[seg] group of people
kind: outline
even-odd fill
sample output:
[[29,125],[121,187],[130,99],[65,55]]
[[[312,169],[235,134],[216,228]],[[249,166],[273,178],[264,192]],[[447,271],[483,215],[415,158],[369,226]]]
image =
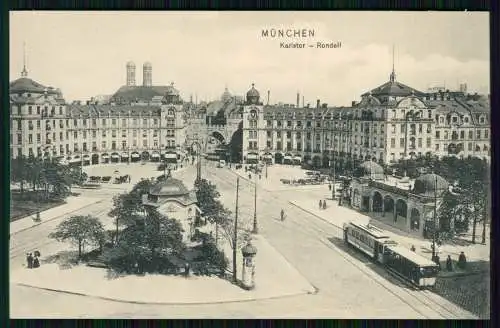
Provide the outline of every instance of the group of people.
[[40,262],[39,258],[40,256],[40,252],[38,251],[33,252],[35,253],[27,253],[26,256],[27,264],[27,268],[31,269],[40,267]]
[[323,210],[326,209],[326,201],[324,200],[320,200],[319,203],[319,207],[320,211],[322,208]]

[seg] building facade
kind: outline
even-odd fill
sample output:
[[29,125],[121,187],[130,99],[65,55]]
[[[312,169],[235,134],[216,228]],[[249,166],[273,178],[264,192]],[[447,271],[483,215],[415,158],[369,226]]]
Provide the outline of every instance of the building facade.
[[254,87],[248,92],[243,115],[243,162],[252,163],[259,160],[276,163],[298,164],[304,161],[316,167],[328,167],[331,162],[348,158],[361,161],[369,160],[381,163],[393,163],[403,159],[431,154],[439,156],[476,156],[488,159],[490,154],[489,113],[490,109],[489,100],[477,95],[467,95],[463,92],[450,92],[424,93],[396,81],[396,76],[393,70],[388,82],[362,95],[359,103],[353,102],[351,107],[329,107],[318,100],[315,108],[298,108],[293,105],[277,106],[262,106],[259,93]]
[[[94,164],[112,162],[123,162],[143,160],[158,160],[162,157],[175,152],[180,158],[186,143],[186,131],[187,123],[183,102],[173,84],[165,87],[139,87],[129,86],[120,88],[107,104],[92,102],[67,104],[60,90],[44,86],[30,79],[25,75],[10,83],[11,143],[11,158],[22,156],[42,156],[59,157],[71,163]],[[130,62],[127,66],[127,83],[131,83]],[[117,104],[116,99],[123,100]],[[157,95],[161,90],[162,96]]]

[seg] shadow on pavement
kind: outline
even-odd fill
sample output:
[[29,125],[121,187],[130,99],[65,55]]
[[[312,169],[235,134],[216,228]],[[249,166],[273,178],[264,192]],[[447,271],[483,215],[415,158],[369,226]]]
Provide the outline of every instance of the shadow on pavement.
[[66,251],[61,251],[55,254],[50,255],[46,257],[42,258],[42,264],[58,264],[59,268],[63,270],[69,269],[79,264],[78,259],[78,252],[76,251],[70,251],[64,250]]
[[379,276],[383,278],[393,285],[403,288],[413,290],[414,288],[403,282],[398,278],[395,277],[385,270],[383,266],[379,264],[374,262],[370,257],[363,253],[345,244],[344,239],[333,237],[328,238],[328,240],[337,247],[344,252],[348,254],[354,258],[358,261],[362,263],[368,268]]

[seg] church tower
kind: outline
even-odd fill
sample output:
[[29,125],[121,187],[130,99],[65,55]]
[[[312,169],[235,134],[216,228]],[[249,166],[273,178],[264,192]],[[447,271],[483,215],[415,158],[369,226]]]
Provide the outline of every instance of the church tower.
[[143,66],[143,86],[147,87],[151,87],[152,85],[152,66],[150,62],[146,62]]
[[136,67],[134,62],[130,61],[126,64],[126,86],[135,86],[136,84],[136,77],[135,79],[136,73]]

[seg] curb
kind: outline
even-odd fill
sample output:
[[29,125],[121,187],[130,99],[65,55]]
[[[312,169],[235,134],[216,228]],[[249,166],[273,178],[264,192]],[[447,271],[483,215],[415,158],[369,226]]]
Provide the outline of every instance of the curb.
[[317,294],[318,289],[315,287],[315,292],[305,291],[288,295],[274,296],[259,298],[237,300],[219,301],[191,302],[152,302],[134,301],[114,298],[101,296],[93,295],[82,293],[43,287],[40,287],[27,284],[20,283],[16,283],[16,285],[30,288],[49,291],[59,293],[80,296],[109,301],[123,303],[131,304],[148,305],[164,305],[187,306],[207,305],[218,304],[243,303],[246,302],[255,302],[263,300],[283,299],[285,298],[294,297],[304,295]]
[[295,204],[293,201],[289,201],[290,204],[312,215],[333,226],[337,228],[341,229],[343,228],[325,219],[317,214],[314,213],[309,210],[308,210],[304,208],[299,205]]
[[[76,209],[57,216],[50,219],[42,220],[42,222],[37,223],[33,225],[19,230],[11,233],[10,232],[9,236],[15,235],[19,233],[33,228],[43,224],[44,223],[52,221],[57,219],[63,216],[76,212],[89,205],[85,205]],[[97,204],[102,202],[105,200],[101,200],[90,204]]]

